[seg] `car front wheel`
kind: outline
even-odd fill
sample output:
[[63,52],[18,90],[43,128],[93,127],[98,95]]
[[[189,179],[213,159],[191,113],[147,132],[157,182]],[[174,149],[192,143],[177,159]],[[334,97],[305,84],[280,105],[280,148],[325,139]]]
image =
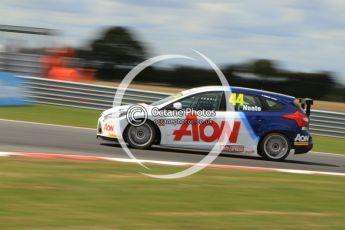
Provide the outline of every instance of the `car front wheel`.
[[131,125],[126,129],[125,134],[126,140],[129,146],[134,148],[143,149],[148,149],[154,142],[156,135],[156,131],[152,124],[148,122],[145,122],[145,123],[139,126],[135,126]]
[[264,137],[264,138],[261,142],[260,147],[259,145],[260,154],[263,158],[268,160],[279,161],[283,160],[288,156],[290,151],[290,147],[288,139],[283,134],[277,133],[271,133]]

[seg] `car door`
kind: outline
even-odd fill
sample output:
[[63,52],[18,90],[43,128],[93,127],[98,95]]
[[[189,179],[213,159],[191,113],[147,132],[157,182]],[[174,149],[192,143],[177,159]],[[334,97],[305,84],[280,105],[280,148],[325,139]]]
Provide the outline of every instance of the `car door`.
[[[162,145],[177,147],[184,147],[196,149],[210,149],[216,141],[219,130],[219,125],[222,119],[225,115],[224,107],[225,100],[223,91],[214,91],[208,92],[199,93],[189,96],[178,101],[183,105],[181,110],[186,111],[185,116],[172,116],[166,117],[165,132],[165,141]],[[174,110],[173,103],[164,107],[163,109],[170,110]],[[213,127],[217,127],[215,129],[216,133],[214,133]],[[206,125],[207,121],[211,124]],[[189,111],[193,109],[193,113]]]
[[259,96],[257,95],[246,92],[239,92],[236,94],[241,94],[242,99],[241,103],[235,105],[235,110],[238,112],[242,119],[243,124],[246,126],[245,135],[243,132],[241,139],[247,139],[251,141],[243,144],[247,146],[247,148],[251,148],[256,151],[256,146],[259,140],[260,134],[261,134],[270,118],[265,112],[261,101]]
[[[221,146],[224,153],[249,154],[256,154],[256,146],[258,138],[251,126],[251,121],[259,118],[249,118],[252,114],[247,115],[245,110],[249,110],[248,105],[250,105],[252,98],[246,96],[243,92],[234,90],[234,91],[224,94],[225,99],[224,100],[226,105],[219,107],[224,109],[217,112],[217,122],[222,129],[221,130],[224,136],[220,136],[217,141]],[[211,143],[214,145],[216,143]]]

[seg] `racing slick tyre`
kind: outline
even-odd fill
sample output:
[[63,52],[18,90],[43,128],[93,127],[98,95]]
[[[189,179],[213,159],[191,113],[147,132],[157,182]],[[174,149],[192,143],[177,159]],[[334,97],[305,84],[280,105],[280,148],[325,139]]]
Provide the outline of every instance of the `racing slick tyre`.
[[285,135],[278,133],[271,133],[267,135],[266,135],[261,142],[259,148],[259,155],[261,155],[264,159],[274,161],[279,161],[283,160],[288,156],[290,151],[290,147],[289,142]]
[[154,126],[149,122],[145,122],[145,123],[139,126],[137,126],[129,125],[126,129],[124,135],[127,142],[130,147],[140,149],[149,149],[154,142],[156,137],[156,130]]

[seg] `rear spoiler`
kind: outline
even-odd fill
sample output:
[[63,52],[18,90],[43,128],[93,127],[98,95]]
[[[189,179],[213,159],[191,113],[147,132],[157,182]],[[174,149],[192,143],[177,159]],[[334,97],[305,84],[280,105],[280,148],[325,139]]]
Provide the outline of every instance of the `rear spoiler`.
[[313,99],[307,98],[300,98],[298,99],[302,109],[305,110],[306,113],[309,118],[310,114],[311,105],[313,105]]

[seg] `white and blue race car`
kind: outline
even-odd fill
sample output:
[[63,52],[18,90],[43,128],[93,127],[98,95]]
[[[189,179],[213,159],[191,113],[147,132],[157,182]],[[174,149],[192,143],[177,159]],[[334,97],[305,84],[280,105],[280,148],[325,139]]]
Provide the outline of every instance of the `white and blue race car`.
[[[191,89],[181,92],[150,104],[128,105],[120,106],[104,111],[98,121],[97,138],[110,141],[115,141],[121,138],[130,146],[134,148],[146,149],[154,145],[158,145],[176,148],[204,150],[210,150],[217,144],[221,146],[223,152],[245,155],[258,155],[268,160],[284,160],[293,148],[295,154],[305,153],[312,149],[313,144],[311,135],[308,130],[311,99],[300,100],[300,105],[294,97],[276,93],[259,90],[237,87],[208,86]],[[306,108],[305,112],[302,108]]]

